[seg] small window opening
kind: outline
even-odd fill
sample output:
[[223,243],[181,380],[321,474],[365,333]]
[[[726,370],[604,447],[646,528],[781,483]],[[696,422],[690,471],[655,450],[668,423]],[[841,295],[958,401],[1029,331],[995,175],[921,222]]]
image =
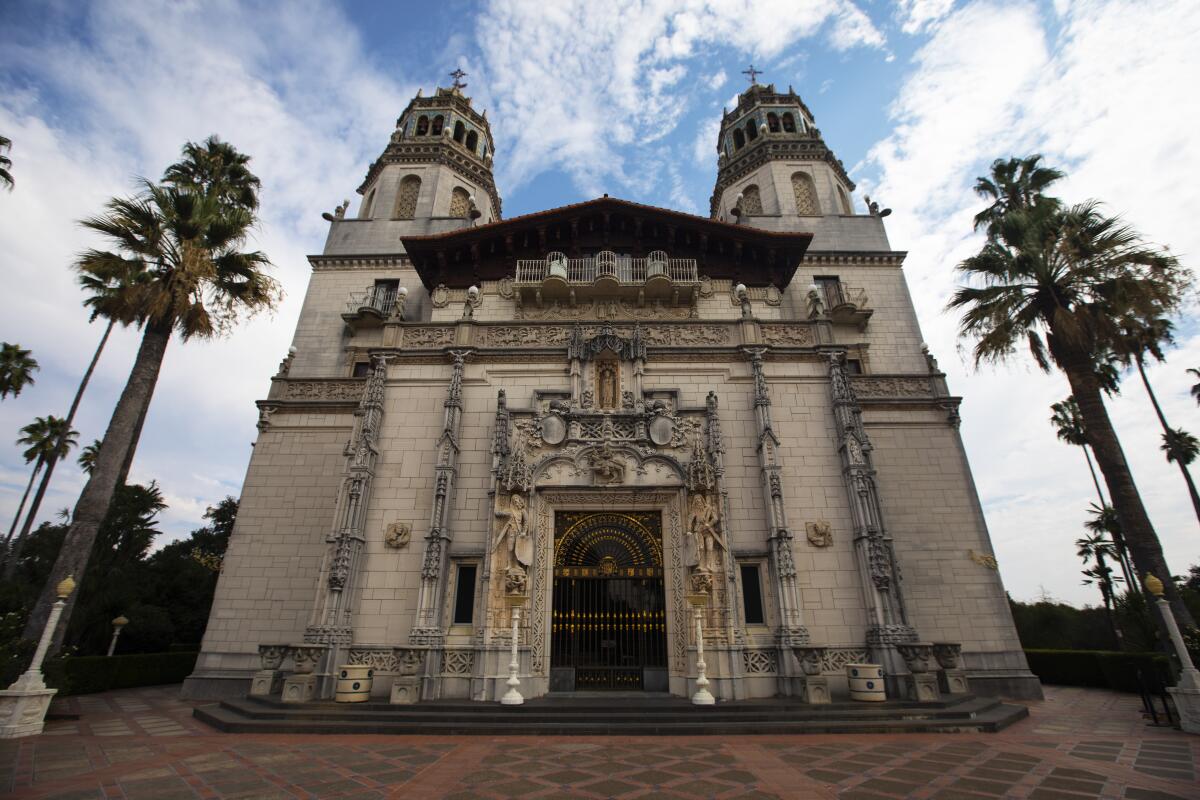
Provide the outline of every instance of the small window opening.
[[455,122],[453,136],[454,142],[463,143],[466,131],[464,125],[461,120]]
[[754,119],[751,119],[746,123],[745,128],[746,136],[748,141],[752,141],[757,138],[758,132]]
[[477,150],[478,136],[477,131],[471,131],[466,135],[465,146],[473,152]]
[[442,115],[438,115],[433,118],[432,124],[431,135],[438,136],[442,134],[444,123],[444,118]]
[[459,564],[457,570],[453,624],[471,624],[473,620],[477,567],[473,564]]
[[782,127],[785,132],[796,132],[796,127],[794,117],[790,112],[785,112],[782,116]]
[[370,376],[371,370],[371,366],[369,362],[365,361],[354,362],[352,376],[355,378],[365,378]]
[[863,367],[861,359],[855,358],[847,358],[846,363],[846,370],[848,374],[855,375],[863,375]]
[[759,564],[741,564],[740,568],[742,587],[745,622],[749,625],[761,625],[765,623],[760,572]]
[[780,131],[780,124],[779,117],[774,113],[768,113],[767,117],[769,132],[776,133]]
[[739,129],[734,129],[733,136],[735,149],[741,149],[746,144],[744,133]]
[[418,136],[423,136],[428,134],[429,124],[429,120],[427,116],[421,115],[417,121],[416,134]]

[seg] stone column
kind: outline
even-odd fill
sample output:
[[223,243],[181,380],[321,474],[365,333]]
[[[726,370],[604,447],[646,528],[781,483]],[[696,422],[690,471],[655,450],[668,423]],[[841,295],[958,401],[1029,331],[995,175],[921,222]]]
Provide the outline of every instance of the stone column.
[[903,696],[909,674],[905,661],[896,648],[898,644],[918,642],[917,631],[908,623],[892,541],[886,530],[871,455],[872,448],[861,420],[861,409],[850,385],[843,352],[827,353],[835,428],[835,445],[840,453],[853,526],[856,558],[868,613],[867,644],[873,661],[884,666],[889,694],[893,697]]
[[773,429],[769,391],[763,368],[764,348],[750,348],[745,351],[749,358],[754,380],[754,405],[757,428],[757,448],[760,465],[760,477],[767,516],[769,564],[780,616],[780,624],[777,636],[780,691],[786,695],[794,694],[793,679],[795,675],[792,652],[794,647],[807,644],[811,638],[803,623],[793,551],[793,537],[788,523],[784,501],[781,471],[782,465],[778,452],[779,440]]
[[325,540],[329,546],[312,616],[303,636],[306,643],[328,645],[327,660],[322,668],[326,672],[335,667],[340,650],[352,642],[352,624],[353,602],[357,594],[363,547],[365,540],[365,523],[378,454],[378,439],[383,417],[383,405],[387,372],[387,358],[377,355],[372,357],[372,371],[355,415],[355,429],[345,449],[346,466],[338,496],[333,528]]
[[440,673],[441,649],[444,637],[442,613],[446,588],[446,575],[448,563],[448,547],[453,537],[449,524],[449,512],[456,478],[462,411],[462,384],[465,361],[469,354],[468,350],[455,350],[450,353],[452,361],[452,371],[446,399],[443,428],[437,442],[438,455],[435,468],[434,495],[422,569],[415,623],[410,633],[410,644],[428,646],[423,678],[422,698],[435,700],[439,693],[438,677]]

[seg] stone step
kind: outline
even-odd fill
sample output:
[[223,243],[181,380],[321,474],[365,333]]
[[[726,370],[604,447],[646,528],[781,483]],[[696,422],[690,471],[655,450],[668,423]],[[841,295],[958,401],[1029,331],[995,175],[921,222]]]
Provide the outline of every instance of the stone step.
[[450,701],[401,706],[379,703],[355,704],[316,703],[292,705],[270,698],[249,698],[196,708],[194,716],[218,729],[233,732],[385,733],[576,734],[661,734],[851,732],[996,731],[1027,715],[1026,707],[1001,703],[995,699],[967,696],[953,701],[926,704],[895,702],[881,704],[837,703],[818,707],[786,700],[736,701],[706,707],[694,706],[682,698],[654,699],[643,703],[625,702],[608,706],[541,698],[520,706]]

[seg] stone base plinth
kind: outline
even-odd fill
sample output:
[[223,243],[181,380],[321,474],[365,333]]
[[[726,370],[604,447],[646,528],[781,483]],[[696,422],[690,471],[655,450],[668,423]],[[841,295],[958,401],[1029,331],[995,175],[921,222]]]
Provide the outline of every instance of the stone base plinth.
[[0,733],[0,738],[16,738],[40,734],[43,730],[46,713],[56,689],[43,688],[18,690],[12,689],[0,691]]
[[1175,703],[1176,709],[1180,718],[1181,728],[1186,732],[1200,735],[1200,690],[1196,690],[1177,686],[1167,688]]
[[965,694],[969,693],[969,684],[965,669],[947,669],[941,671],[938,676],[939,680],[938,682],[941,691],[948,694]]
[[290,676],[283,681],[281,701],[285,703],[305,703],[310,702],[316,697],[318,681],[316,675],[310,673]]
[[829,704],[831,700],[828,683],[828,678],[823,676],[804,676],[801,690],[801,695],[805,703],[814,704]]
[[403,676],[394,678],[391,689],[390,704],[415,704],[420,698],[421,678],[417,676]]
[[250,696],[268,696],[277,694],[281,692],[283,679],[281,671],[275,670],[260,670],[253,674],[249,692]]
[[936,673],[914,673],[904,677],[905,697],[910,700],[921,701],[919,702],[939,700],[938,680]]

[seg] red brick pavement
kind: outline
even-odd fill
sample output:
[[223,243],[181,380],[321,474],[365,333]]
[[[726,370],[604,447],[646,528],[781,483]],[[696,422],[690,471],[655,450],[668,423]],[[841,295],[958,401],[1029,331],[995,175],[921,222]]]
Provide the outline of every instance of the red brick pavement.
[[752,737],[510,737],[251,735],[220,734],[191,718],[192,705],[178,700],[178,687],[159,687],[64,699],[55,704],[55,711],[79,714],[79,720],[51,720],[43,736],[0,742],[0,792],[27,798],[123,798],[155,800],[182,798],[631,798],[846,798],[850,800],[894,800],[898,798],[1131,798],[1200,798],[1200,738],[1145,724],[1135,697],[1108,692],[1048,687],[1046,701],[1031,704],[1031,717],[998,734],[830,735]]

